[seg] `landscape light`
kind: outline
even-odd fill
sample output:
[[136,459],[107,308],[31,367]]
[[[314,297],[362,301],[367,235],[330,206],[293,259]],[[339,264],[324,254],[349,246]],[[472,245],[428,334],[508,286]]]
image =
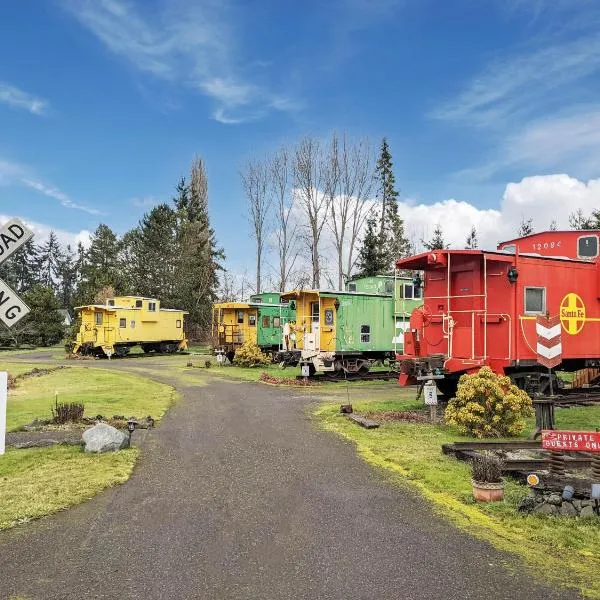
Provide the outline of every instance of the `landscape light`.
[[127,426],[129,434],[129,445],[131,445],[131,438],[132,434],[136,427],[138,423],[134,417],[131,417],[127,422]]

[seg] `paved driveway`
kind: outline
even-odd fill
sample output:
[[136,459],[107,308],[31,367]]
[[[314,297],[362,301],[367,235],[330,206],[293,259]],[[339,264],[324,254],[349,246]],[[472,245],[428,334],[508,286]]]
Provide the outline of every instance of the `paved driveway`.
[[144,441],[143,453],[130,481],[70,510],[0,534],[0,597],[21,596],[35,600],[70,599],[175,599],[307,599],[420,599],[523,599],[576,598],[575,593],[554,591],[538,586],[518,568],[517,561],[464,534],[433,514],[428,504],[412,492],[394,487],[356,456],[352,445],[315,427],[305,411],[310,398],[293,390],[213,379],[207,386],[182,388],[183,397]]

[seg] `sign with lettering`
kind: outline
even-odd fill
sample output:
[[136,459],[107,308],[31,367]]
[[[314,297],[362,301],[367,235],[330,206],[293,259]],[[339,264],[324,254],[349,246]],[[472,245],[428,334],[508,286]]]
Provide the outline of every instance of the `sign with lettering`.
[[18,219],[12,219],[0,228],[0,263],[4,261],[17,250],[32,238],[34,233],[28,228]]
[[600,452],[600,432],[578,431],[542,430],[542,448],[547,450],[562,451],[573,451]]
[[428,405],[433,406],[438,404],[437,395],[437,390],[436,386],[433,382],[429,382],[424,385],[424,392],[425,404]]
[[4,281],[0,280],[0,319],[7,327],[11,327],[17,323],[30,312],[29,308],[21,299]]

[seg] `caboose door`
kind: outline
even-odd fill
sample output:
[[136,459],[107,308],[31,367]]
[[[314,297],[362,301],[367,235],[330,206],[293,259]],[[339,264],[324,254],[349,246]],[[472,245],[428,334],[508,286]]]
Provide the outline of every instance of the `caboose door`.
[[480,329],[478,325],[480,321],[479,308],[480,301],[478,285],[479,281],[479,273],[473,264],[469,264],[468,269],[451,272],[451,279],[448,320],[444,327],[444,331],[448,336],[448,355],[453,358],[470,359],[479,358],[481,353],[480,344]]

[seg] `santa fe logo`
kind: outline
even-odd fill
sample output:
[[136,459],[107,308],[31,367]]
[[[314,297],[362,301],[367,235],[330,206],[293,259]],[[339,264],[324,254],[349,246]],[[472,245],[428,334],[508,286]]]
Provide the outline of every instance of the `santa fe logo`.
[[568,334],[575,335],[581,332],[586,322],[586,310],[585,305],[581,297],[574,293],[569,293],[561,300],[560,311],[560,318],[563,328]]
[[538,363],[548,368],[553,368],[559,365],[562,361],[562,344],[561,321],[560,316],[548,317],[538,315],[536,319],[537,347],[537,359]]
[[[18,219],[12,219],[0,228],[0,264],[8,258],[17,250],[26,243],[34,236],[33,232],[29,229]],[[21,299],[4,281],[0,280],[0,320],[9,328],[13,326],[29,313],[30,309]]]

